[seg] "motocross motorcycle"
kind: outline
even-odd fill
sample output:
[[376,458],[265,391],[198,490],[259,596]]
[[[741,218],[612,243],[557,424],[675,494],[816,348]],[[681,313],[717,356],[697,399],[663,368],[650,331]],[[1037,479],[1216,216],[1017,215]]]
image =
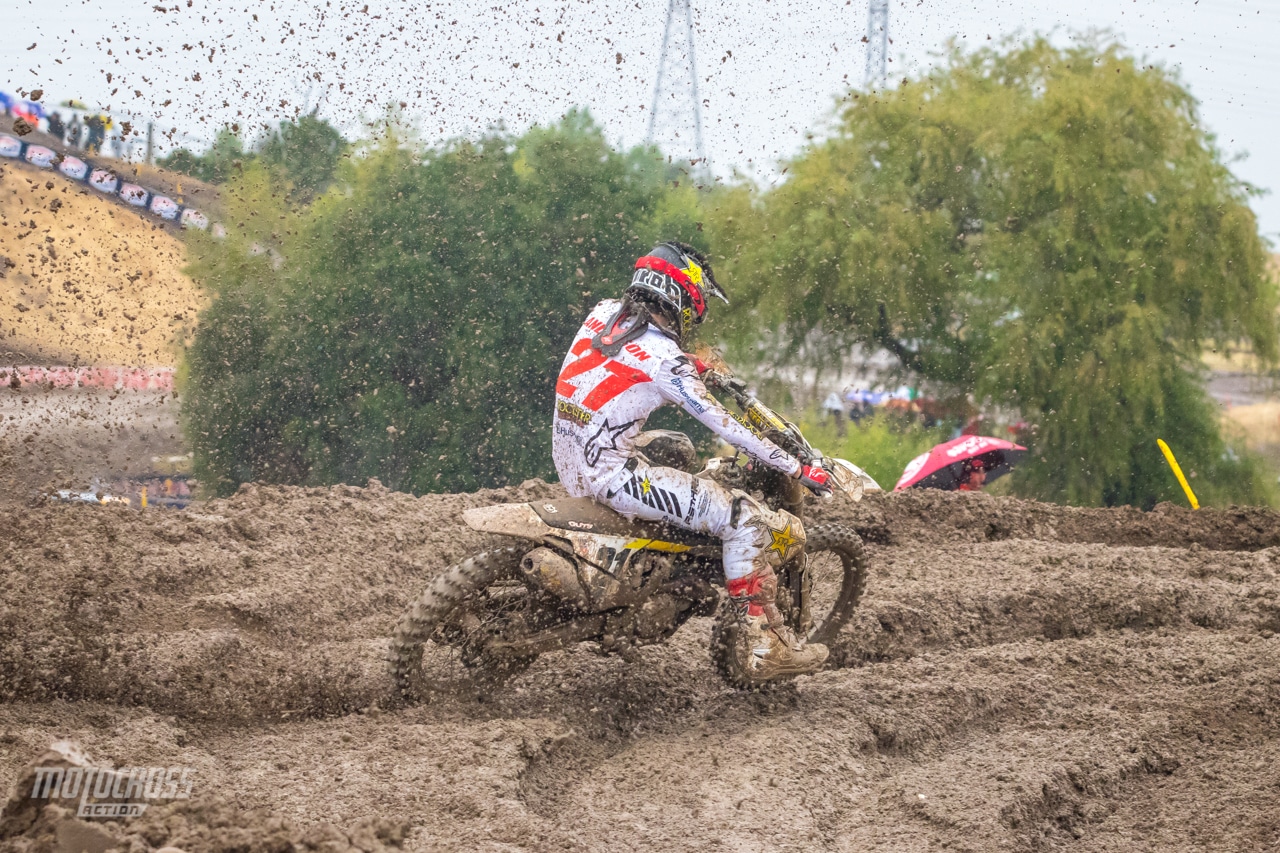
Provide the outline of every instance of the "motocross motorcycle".
[[[462,517],[471,529],[521,540],[520,544],[475,555],[443,572],[403,615],[392,639],[389,660],[397,687],[407,699],[425,699],[439,680],[464,672],[466,680],[491,686],[524,671],[540,654],[582,642],[594,642],[600,652],[632,659],[638,646],[663,642],[691,617],[715,615],[711,652],[718,672],[732,687],[748,689],[762,686],[753,673],[754,658],[736,607],[717,591],[724,583],[720,539],[656,523],[631,521],[589,498],[569,498],[468,509]],[[783,542],[777,605],[792,629],[810,642],[830,643],[850,618],[867,582],[862,540],[851,528],[838,524],[805,525],[807,543],[803,549]],[[807,464],[820,464],[830,472],[835,500],[855,501],[880,487],[869,475],[845,459],[825,458],[807,442],[797,427],[748,393],[744,381],[710,370],[703,377],[709,389],[731,396],[743,414],[733,416]],[[773,509],[783,509],[802,519],[805,489],[797,480],[736,455],[710,459],[697,474],[762,498]],[[697,460],[692,442],[681,433],[655,429],[639,436],[638,449],[654,464],[693,471]]]

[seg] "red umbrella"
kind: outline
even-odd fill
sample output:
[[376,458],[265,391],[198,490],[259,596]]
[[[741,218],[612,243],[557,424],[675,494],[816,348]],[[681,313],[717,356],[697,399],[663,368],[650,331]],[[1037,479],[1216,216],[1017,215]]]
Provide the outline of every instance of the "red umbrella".
[[956,490],[964,478],[964,461],[982,459],[988,481],[1007,473],[1026,452],[1026,448],[1001,439],[985,436],[965,435],[936,446],[929,451],[914,458],[906,467],[894,490],[899,491],[912,487]]

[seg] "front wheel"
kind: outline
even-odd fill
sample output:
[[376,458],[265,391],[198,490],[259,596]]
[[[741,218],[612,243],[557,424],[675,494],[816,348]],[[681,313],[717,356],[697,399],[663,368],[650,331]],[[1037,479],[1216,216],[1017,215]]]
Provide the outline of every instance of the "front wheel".
[[[865,589],[867,569],[862,539],[851,528],[837,524],[820,524],[809,528],[803,567],[785,567],[779,574],[778,606],[790,627],[811,643],[830,644],[851,617]],[[738,689],[758,689],[766,683],[753,676],[751,664],[752,653],[737,609],[726,597],[718,611],[712,632],[712,657],[717,670],[727,683]]]
[[[785,570],[779,592],[779,604],[794,631],[814,643],[831,644],[853,614],[864,592],[867,578],[865,551],[862,539],[853,529],[841,524],[818,524],[808,530],[804,572]],[[801,584],[806,588],[802,593]]]

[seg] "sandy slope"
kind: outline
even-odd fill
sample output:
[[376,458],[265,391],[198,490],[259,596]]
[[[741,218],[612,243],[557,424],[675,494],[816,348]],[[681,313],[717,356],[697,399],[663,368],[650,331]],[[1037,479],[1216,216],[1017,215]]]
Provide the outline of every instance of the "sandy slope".
[[0,363],[120,364],[142,366],[176,364],[176,342],[192,327],[203,299],[193,282],[179,271],[185,266],[185,248],[175,235],[151,221],[102,198],[93,191],[55,174],[0,162]]
[[[141,514],[109,508],[9,505],[0,514],[0,782],[7,783],[56,736],[75,736],[97,757],[122,765],[180,763],[198,768],[197,799],[151,812],[125,829],[137,851],[173,843],[185,849],[304,849],[394,846],[415,850],[1270,850],[1280,843],[1280,516],[1263,510],[1133,512],[1071,509],[977,495],[921,494],[869,500],[854,513],[823,511],[855,522],[871,543],[873,569],[866,602],[834,648],[835,668],[769,695],[725,691],[706,662],[707,620],[696,620],[633,665],[580,648],[544,657],[527,673],[479,703],[458,698],[410,708],[392,704],[379,656],[398,613],[437,570],[487,543],[455,520],[467,505],[555,494],[553,486],[417,499],[379,489],[247,489],[193,512]],[[46,823],[0,842],[0,849],[25,849],[52,831]]]

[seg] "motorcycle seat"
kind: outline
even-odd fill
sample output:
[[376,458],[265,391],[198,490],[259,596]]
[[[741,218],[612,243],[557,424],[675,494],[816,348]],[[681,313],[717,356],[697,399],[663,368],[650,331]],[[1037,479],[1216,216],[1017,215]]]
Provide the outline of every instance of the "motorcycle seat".
[[613,509],[590,498],[565,498],[556,500],[530,502],[529,505],[543,522],[554,528],[574,531],[626,537],[634,539],[647,539],[694,547],[721,546],[718,538],[657,522],[629,521]]
[[651,464],[663,467],[668,467],[692,473],[697,468],[697,454],[694,444],[686,434],[678,431],[658,429],[641,432],[636,438],[635,447]]

